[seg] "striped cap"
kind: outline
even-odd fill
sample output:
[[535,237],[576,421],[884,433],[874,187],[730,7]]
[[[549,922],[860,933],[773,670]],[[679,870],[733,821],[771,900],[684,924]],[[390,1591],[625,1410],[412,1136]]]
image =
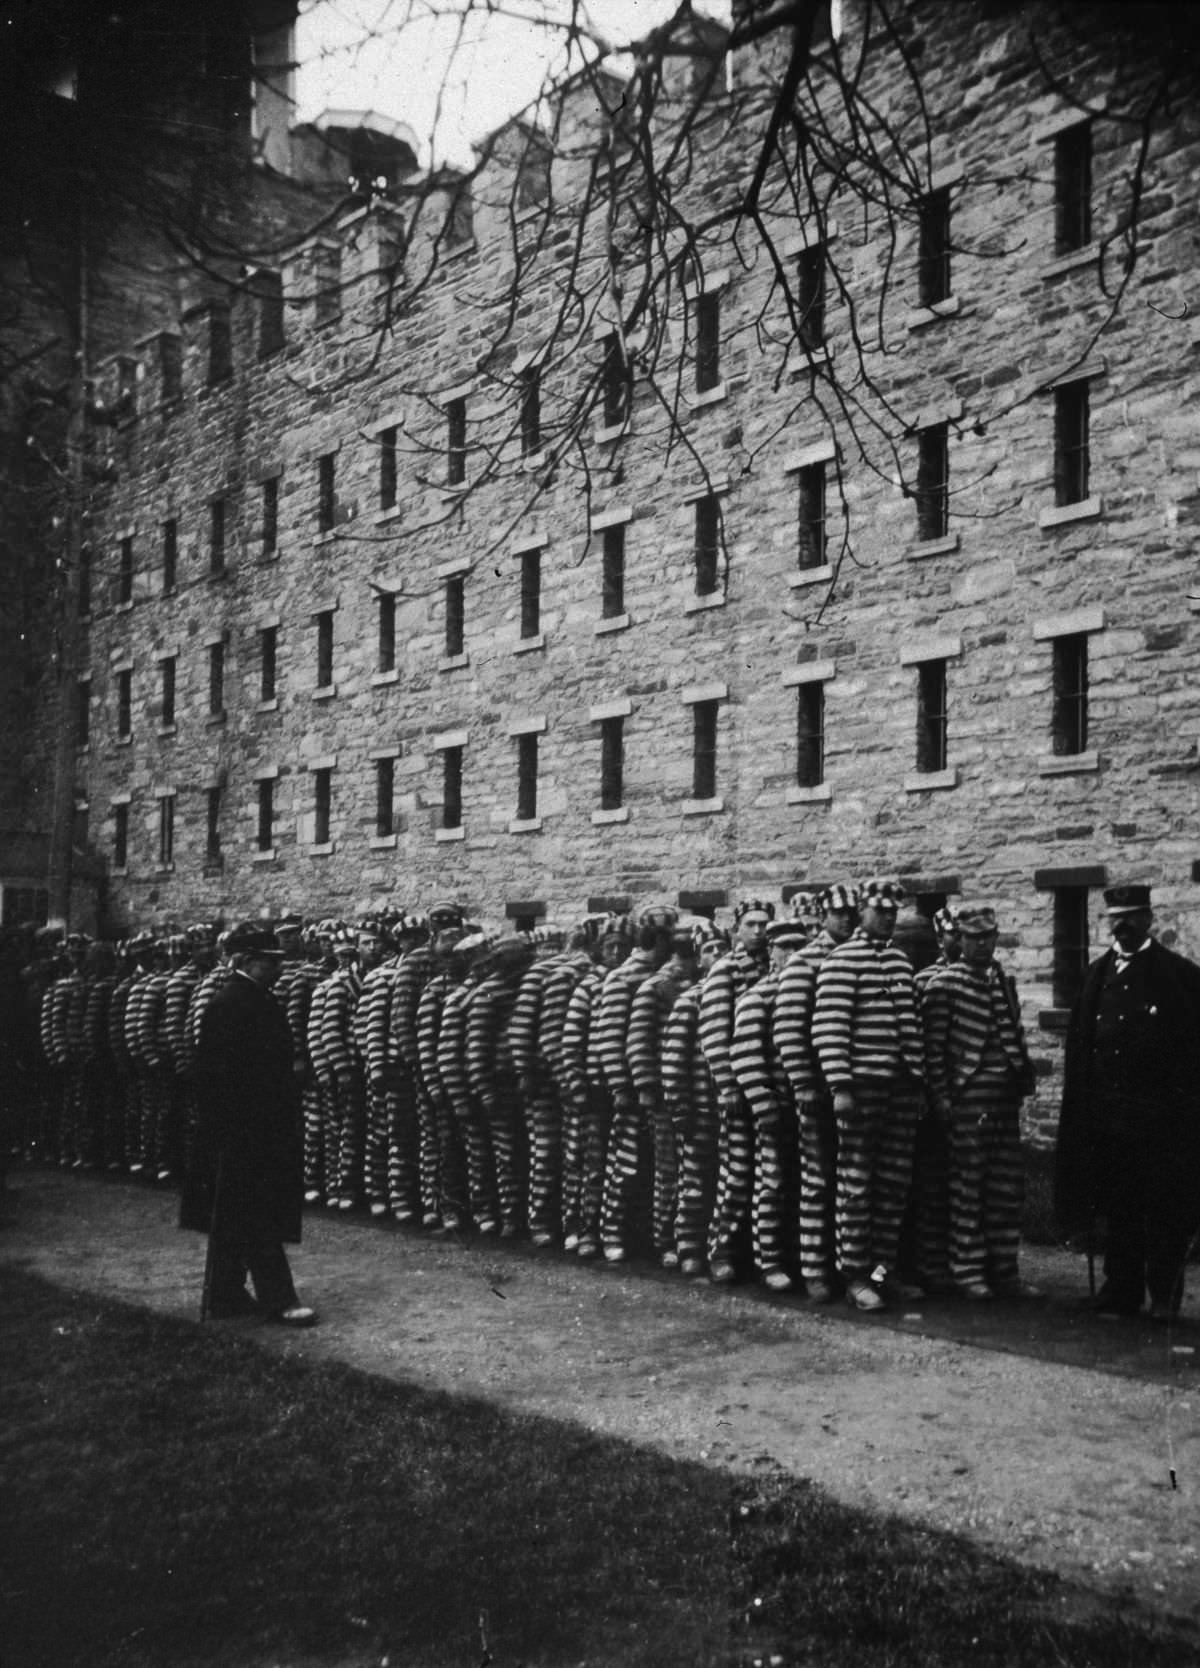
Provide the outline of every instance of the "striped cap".
[[965,936],[985,936],[997,931],[997,916],[994,907],[982,906],[962,907],[958,912],[958,929]]
[[948,904],[936,912],[931,920],[935,932],[939,939],[944,939],[956,935],[960,928],[960,906]]
[[753,912],[765,914],[769,920],[773,920],[776,912],[774,903],[768,900],[756,898],[743,899],[735,908],[733,917],[735,926],[739,924],[746,915]]
[[837,883],[824,889],[819,896],[820,907],[823,913],[834,911],[857,911],[861,905],[861,896],[858,887],[850,883]]
[[863,888],[861,901],[862,905],[889,908],[898,908],[905,898],[905,892],[899,881],[891,878],[874,878],[866,882]]

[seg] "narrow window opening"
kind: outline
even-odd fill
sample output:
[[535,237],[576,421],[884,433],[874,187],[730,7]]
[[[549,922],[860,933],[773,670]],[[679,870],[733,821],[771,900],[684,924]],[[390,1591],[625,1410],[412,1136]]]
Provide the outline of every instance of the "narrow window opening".
[[274,780],[269,778],[259,779],[257,786],[257,849],[263,852],[273,850],[274,798]]
[[1053,642],[1053,685],[1052,744],[1054,753],[1060,755],[1081,754],[1087,750],[1089,726],[1088,719],[1088,638],[1086,632],[1057,637]]
[[114,806],[113,866],[121,870],[127,867],[128,849],[129,805],[125,801]]
[[460,485],[465,482],[467,470],[467,444],[466,399],[461,397],[449,401],[445,407],[447,431],[447,481],[449,485]]
[[332,771],[328,767],[313,771],[314,818],[313,823],[313,844],[324,845],[330,843],[332,788]]
[[918,666],[918,709],[916,767],[920,773],[938,772],[947,769],[947,664],[944,659],[925,661]]
[[1055,137],[1055,153],[1056,251],[1062,255],[1087,247],[1092,237],[1092,129],[1090,121],[1083,121],[1068,128]]
[[920,199],[918,237],[918,293],[922,306],[930,306],[949,299],[951,292],[951,243],[950,224],[951,208],[949,187],[928,192]]
[[704,800],[715,798],[717,791],[717,740],[719,701],[704,701],[693,704],[693,799]]
[[392,426],[380,432],[378,439],[379,449],[379,506],[381,510],[389,510],[395,507],[397,500],[397,465],[398,427]]
[[209,713],[213,716],[218,716],[224,713],[225,646],[222,641],[209,645]]
[[630,394],[630,371],[619,333],[611,332],[605,336],[603,344],[602,382],[603,386],[603,418],[605,428],[620,427],[625,421],[629,412]]
[[120,739],[128,739],[132,732],[131,718],[132,712],[132,670],[127,669],[117,672],[117,732]]
[[119,542],[118,590],[118,603],[123,605],[131,603],[133,599],[134,573],[134,545],[132,537],[124,537]]
[[541,416],[541,368],[532,364],[522,372],[520,382],[521,410],[521,438],[522,454],[527,457],[540,452],[542,443]]
[[316,671],[318,688],[323,689],[331,687],[333,683],[333,635],[334,615],[332,610],[318,612],[316,619],[317,642],[316,647]]
[[718,586],[720,539],[720,510],[718,497],[711,495],[697,500],[695,507],[695,544],[694,557],[695,593],[702,596],[717,592]]
[[278,541],[279,478],[272,476],[262,481],[262,555],[264,559],[271,559],[278,551]]
[[1063,886],[1053,891],[1052,983],[1054,1006],[1064,1009],[1072,1009],[1081,991],[1089,960],[1088,891],[1086,887]]
[[923,541],[934,540],[946,537],[948,530],[949,485],[948,480],[948,424],[940,423],[921,430],[918,437],[917,509],[919,538]]
[[804,570],[825,566],[827,558],[826,502],[827,485],[826,468],[824,461],[802,467],[798,473],[798,549],[799,567]]
[[377,837],[386,837],[394,834],[394,794],[395,762],[393,757],[376,759],[376,804],[375,831]]
[[445,592],[445,640],[444,649],[447,659],[463,655],[465,638],[465,575],[456,575],[446,579]]
[[76,742],[79,747],[88,747],[90,740],[91,688],[89,680],[79,679],[76,688]]
[[177,404],[182,394],[182,351],[178,335],[164,333],[159,336],[159,369],[163,405]]
[[443,749],[442,828],[452,829],[462,827],[463,749],[460,745]]
[[277,272],[260,269],[254,276],[253,287],[257,299],[258,321],[258,357],[261,361],[281,350],[285,344],[285,314],[282,276]]
[[176,723],[176,658],[172,656],[163,659],[160,663],[160,723],[165,728],[173,728]]
[[396,668],[396,597],[391,593],[380,591],[377,595],[378,613],[377,653],[377,669],[381,672],[390,672]]
[[603,529],[602,573],[602,615],[605,619],[623,615],[625,607],[626,525],[619,523]]
[[708,291],[695,296],[694,309],[695,339],[695,385],[697,393],[704,393],[717,387],[720,381],[720,359],[721,297],[719,291]]
[[210,518],[209,561],[210,575],[219,575],[225,572],[227,555],[226,550],[227,521],[226,510],[226,501],[221,497],[210,502]]
[[1090,469],[1090,431],[1089,386],[1087,380],[1059,386],[1055,391],[1055,484],[1056,502],[1059,506],[1082,502],[1088,496]]
[[525,550],[521,555],[520,599],[521,617],[521,638],[526,639],[537,636],[540,630],[541,588],[541,550]]
[[518,771],[517,820],[528,821],[537,818],[538,790],[538,770],[539,738],[537,733],[527,733],[517,736],[518,756]]
[[333,531],[336,518],[335,477],[336,463],[336,454],[330,453],[321,456],[318,460],[318,503],[317,518],[318,532],[324,534]]
[[81,618],[87,618],[91,615],[92,589],[92,561],[90,547],[84,545],[80,551],[78,570],[78,586],[77,603],[78,613]]
[[803,250],[798,259],[796,309],[798,322],[798,338],[802,346],[811,351],[823,348],[826,337],[826,252],[824,244],[818,243]]
[[209,308],[208,321],[208,343],[209,347],[207,379],[209,386],[216,386],[232,377],[232,348],[229,309],[222,305],[214,305]]
[[260,701],[269,702],[277,699],[277,662],[278,628],[274,626],[261,628],[259,636],[260,646]]
[[159,868],[166,869],[172,868],[174,863],[175,810],[175,797],[171,795],[159,798],[159,841],[158,864]]
[[825,766],[825,686],[820,680],[798,686],[796,783],[798,787],[808,788],[820,786],[824,782]]
[[213,784],[206,791],[206,822],[205,859],[207,863],[213,864],[219,861],[222,851],[220,825],[222,794],[220,786]]
[[169,518],[162,525],[162,591],[165,596],[175,592],[177,582],[178,556],[178,527],[176,518]]
[[606,810],[619,809],[623,804],[624,722],[623,716],[612,716],[601,721],[601,809]]

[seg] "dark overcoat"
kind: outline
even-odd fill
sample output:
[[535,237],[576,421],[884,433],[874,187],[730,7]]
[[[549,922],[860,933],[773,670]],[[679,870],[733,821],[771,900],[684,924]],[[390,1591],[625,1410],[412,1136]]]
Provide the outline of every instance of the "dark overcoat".
[[184,1178],[180,1225],[234,1241],[298,1243],[301,1237],[303,1186],[300,1096],[293,1067],[293,1038],[284,1013],[271,994],[249,978],[236,972],[211,1000],[201,1021],[195,1062],[198,1117],[193,1156]]
[[1130,1106],[1143,1137],[1146,1174],[1165,1207],[1194,1210],[1200,1221],[1200,967],[1154,940],[1132,960],[1123,1012],[1129,1044],[1122,1052],[1119,1082],[1110,1072],[1098,1083],[1093,1058],[1098,1002],[1115,955],[1111,950],[1089,967],[1081,993],[1073,1009],[1066,1037],[1063,1098],[1056,1149],[1054,1197],[1056,1215],[1067,1232],[1086,1228],[1106,1207],[1103,1120],[1116,1095]]

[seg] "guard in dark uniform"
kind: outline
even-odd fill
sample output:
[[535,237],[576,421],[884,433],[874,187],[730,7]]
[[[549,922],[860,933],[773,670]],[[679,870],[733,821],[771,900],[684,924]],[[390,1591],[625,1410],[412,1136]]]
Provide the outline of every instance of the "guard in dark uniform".
[[1100,1314],[1137,1315],[1148,1291],[1152,1319],[1165,1324],[1179,1311],[1189,1244],[1200,1225],[1200,966],[1162,946],[1150,933],[1153,917],[1149,886],[1124,884],[1104,892],[1113,946],[1089,969],[1067,1033],[1063,1101],[1056,1155],[1055,1206],[1065,1229],[1089,1228],[1097,1215],[1105,1217],[1104,1283],[1093,1305]]

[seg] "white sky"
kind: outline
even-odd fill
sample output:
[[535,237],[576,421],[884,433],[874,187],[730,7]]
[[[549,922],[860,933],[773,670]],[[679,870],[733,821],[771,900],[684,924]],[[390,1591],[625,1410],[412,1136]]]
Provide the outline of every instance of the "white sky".
[[[559,35],[544,23],[480,13],[470,16],[466,29],[452,0],[304,0],[296,32],[298,120],[308,120],[327,108],[371,110],[409,124],[419,137],[422,162],[468,162],[472,144],[534,99],[547,73],[565,68]],[[677,0],[582,0],[595,27],[615,45],[639,38],[672,12]],[[568,16],[566,0],[508,0],[509,9],[541,20]],[[430,16],[434,7],[450,8],[446,16]],[[719,15],[721,4],[704,8]]]

